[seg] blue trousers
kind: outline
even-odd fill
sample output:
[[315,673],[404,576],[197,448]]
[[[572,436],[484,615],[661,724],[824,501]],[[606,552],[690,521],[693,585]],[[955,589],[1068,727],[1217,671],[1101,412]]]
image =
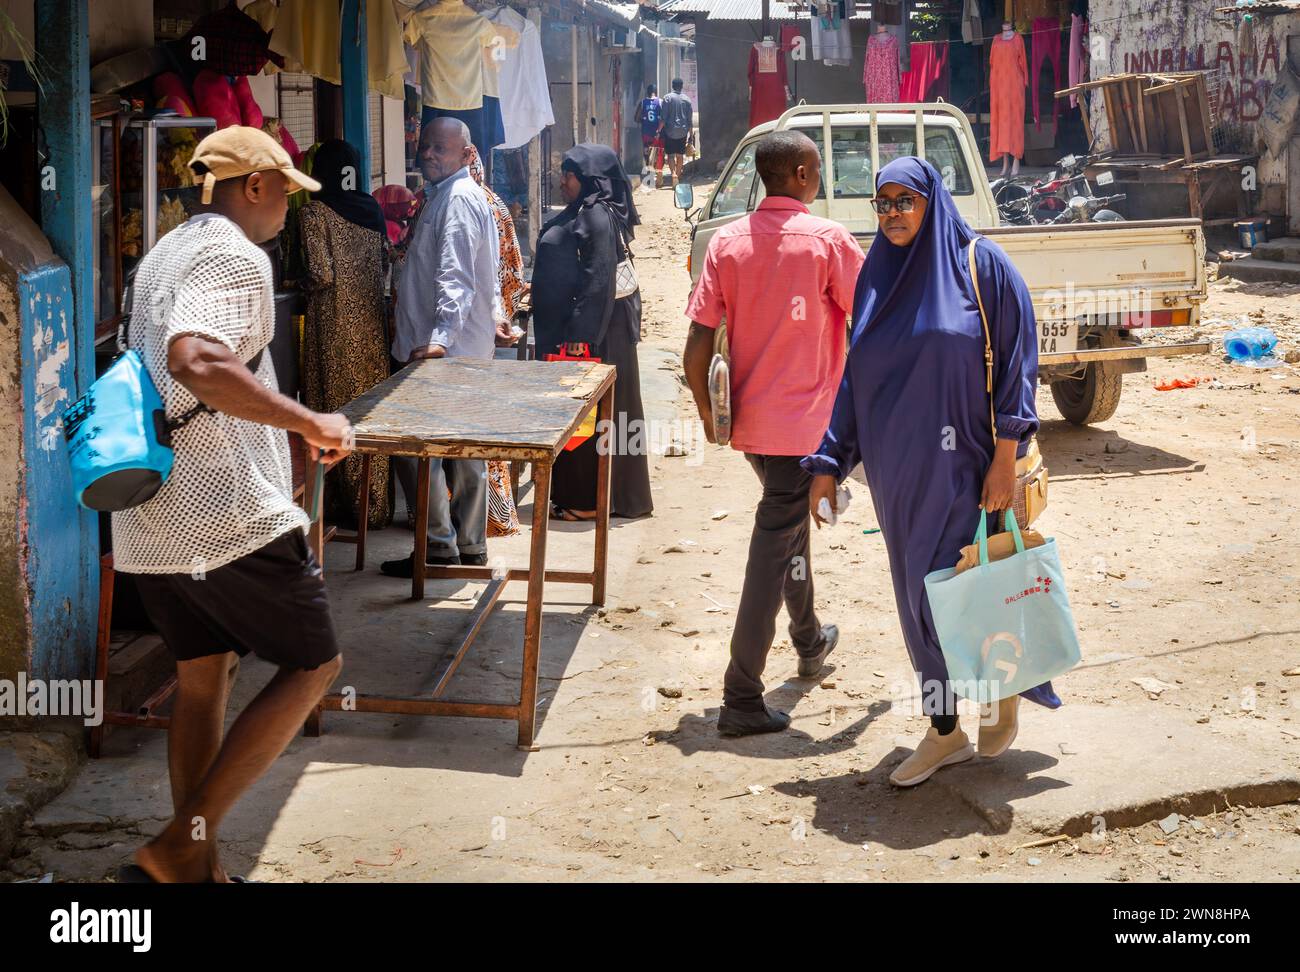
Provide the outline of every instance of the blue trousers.
[[[453,460],[435,458],[430,461],[427,539],[427,557],[453,557],[462,554],[481,554],[486,552],[487,500],[487,474],[485,460]],[[412,515],[417,507],[416,494],[418,482],[416,458],[410,457],[393,457],[392,464]]]

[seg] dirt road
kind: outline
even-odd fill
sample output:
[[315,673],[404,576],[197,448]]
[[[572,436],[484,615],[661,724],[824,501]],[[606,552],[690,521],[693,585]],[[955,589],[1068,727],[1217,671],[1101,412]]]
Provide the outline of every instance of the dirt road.
[[[1296,880],[1300,875],[1300,806],[1284,784],[1252,785],[1274,771],[1294,774],[1300,761],[1300,679],[1282,674],[1300,666],[1300,561],[1294,528],[1300,508],[1300,367],[1255,372],[1208,357],[1153,361],[1151,373],[1128,377],[1118,416],[1092,429],[1068,426],[1041,390],[1042,448],[1052,473],[1051,504],[1041,528],[1059,539],[1085,662],[1056,685],[1067,705],[1057,713],[1025,709],[1023,738],[996,770],[974,764],[945,771],[911,792],[891,789],[886,776],[925,730],[925,719],[908,716],[908,666],[896,619],[885,558],[864,487],[842,525],[816,535],[813,559],[821,616],[842,626],[842,643],[821,681],[798,681],[788,641],[774,648],[767,675],[771,703],[794,712],[790,732],[756,739],[720,740],[714,725],[757,489],[742,457],[718,446],[653,459],[656,516],[614,529],[608,608],[585,607],[581,589],[558,586],[546,615],[538,752],[514,752],[514,727],[498,722],[331,715],[320,740],[299,740],[226,824],[230,866],[268,880],[623,880],[719,878],[729,880]],[[100,877],[167,816],[162,734],[118,731],[102,759],[39,815],[13,871],[82,879]],[[432,663],[430,643],[450,640],[476,587],[444,583],[431,605],[412,605],[383,577],[348,574],[349,547],[329,551],[330,586],[346,651],[344,682],[368,687],[408,683]],[[692,417],[677,379],[684,333],[686,226],[666,191],[637,196],[644,218],[635,245],[646,310],[643,372],[660,421]],[[1216,282],[1203,331],[1226,332],[1225,320],[1259,312],[1291,348],[1300,347],[1300,291]],[[523,616],[518,603],[503,606],[482,635],[486,647],[465,665],[463,694],[509,691]],[[552,535],[555,559],[589,557],[588,527],[563,524]],[[409,534],[393,529],[377,536],[374,560],[409,550]],[[1217,378],[1194,389],[1158,392],[1159,380],[1187,376]],[[237,705],[269,674],[250,665]],[[494,549],[515,557],[527,538],[512,538]],[[1067,839],[1026,848],[1060,825]],[[1282,805],[1230,809],[1233,792],[1240,801]]]

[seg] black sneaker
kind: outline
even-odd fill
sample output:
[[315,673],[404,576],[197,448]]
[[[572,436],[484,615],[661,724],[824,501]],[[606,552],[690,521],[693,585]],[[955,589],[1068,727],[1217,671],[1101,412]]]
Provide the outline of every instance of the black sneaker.
[[[399,560],[386,561],[381,564],[380,570],[384,575],[397,578],[410,579],[413,575],[414,553]],[[456,566],[461,564],[460,558],[455,556],[426,556],[426,566]]]
[[718,733],[726,737],[735,737],[783,731],[790,724],[790,716],[786,713],[766,707],[760,712],[738,711],[723,705],[720,710],[718,721]]
[[800,656],[798,662],[798,677],[803,678],[811,678],[817,676],[821,671],[828,656],[834,649],[838,643],[839,633],[837,626],[832,624],[822,625],[823,646],[820,652],[816,655],[806,657]]
[[488,560],[486,553],[470,554],[461,553],[459,557],[459,561],[460,565],[469,566],[487,566]]

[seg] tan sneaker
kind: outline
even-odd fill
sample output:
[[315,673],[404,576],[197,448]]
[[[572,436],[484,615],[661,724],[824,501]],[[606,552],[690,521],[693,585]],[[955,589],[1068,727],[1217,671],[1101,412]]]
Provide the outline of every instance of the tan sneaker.
[[982,758],[993,758],[1001,755],[1010,747],[1018,732],[1018,707],[1020,696],[1016,695],[1002,700],[992,705],[981,708],[981,717],[978,738],[978,751]]
[[890,784],[901,787],[910,787],[925,781],[940,768],[970,759],[976,754],[970,743],[969,738],[959,727],[947,735],[942,735],[932,726],[914,752],[901,763],[889,777]]

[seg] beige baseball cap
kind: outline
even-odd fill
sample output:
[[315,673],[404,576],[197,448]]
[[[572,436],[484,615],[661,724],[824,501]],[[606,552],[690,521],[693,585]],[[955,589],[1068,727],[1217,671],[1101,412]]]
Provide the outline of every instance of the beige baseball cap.
[[203,176],[195,175],[194,183],[203,185],[202,204],[211,204],[213,188],[215,182],[273,169],[280,170],[296,187],[293,192],[303,189],[317,193],[322,187],[320,183],[296,169],[288,152],[271,136],[260,129],[243,126],[231,126],[210,134],[199,142],[190,161],[191,166],[200,163],[208,170]]

